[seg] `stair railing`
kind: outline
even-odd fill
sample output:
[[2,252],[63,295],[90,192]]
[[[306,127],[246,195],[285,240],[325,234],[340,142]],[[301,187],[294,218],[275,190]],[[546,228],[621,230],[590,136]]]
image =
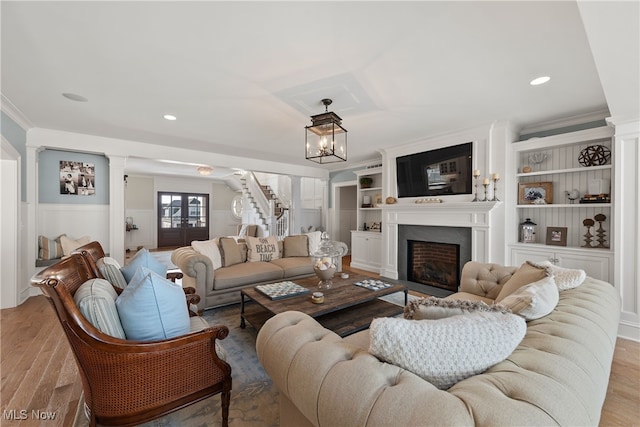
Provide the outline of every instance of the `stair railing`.
[[248,171],[247,174],[246,181],[247,189],[255,204],[259,212],[266,218],[273,215],[271,204],[267,198],[265,194],[264,190],[253,173],[254,172]]

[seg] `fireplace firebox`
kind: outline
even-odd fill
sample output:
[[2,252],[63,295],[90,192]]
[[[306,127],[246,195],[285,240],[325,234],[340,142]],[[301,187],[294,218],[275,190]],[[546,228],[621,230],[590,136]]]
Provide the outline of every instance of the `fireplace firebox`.
[[440,288],[453,292],[457,291],[459,280],[460,245],[456,244],[411,240],[407,240],[407,279],[410,281]]

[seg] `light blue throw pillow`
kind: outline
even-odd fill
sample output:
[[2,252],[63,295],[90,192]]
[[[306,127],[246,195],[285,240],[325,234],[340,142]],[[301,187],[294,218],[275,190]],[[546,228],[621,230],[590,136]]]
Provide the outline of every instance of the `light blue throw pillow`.
[[184,292],[181,286],[172,282],[143,266],[139,268],[132,279],[116,300],[116,305],[122,326],[127,339],[144,341],[161,340],[187,334],[190,330],[190,320]]
[[132,278],[140,267],[145,267],[153,271],[162,277],[166,277],[167,267],[159,261],[145,248],[143,248],[137,252],[135,256],[131,260],[128,265],[121,268],[121,271],[127,283],[131,282]]

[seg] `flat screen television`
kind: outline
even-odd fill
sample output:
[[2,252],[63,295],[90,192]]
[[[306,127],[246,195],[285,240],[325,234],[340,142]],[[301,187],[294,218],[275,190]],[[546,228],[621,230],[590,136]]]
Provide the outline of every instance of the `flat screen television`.
[[413,197],[431,197],[445,195],[472,194],[472,142],[397,157],[396,163],[398,198]]

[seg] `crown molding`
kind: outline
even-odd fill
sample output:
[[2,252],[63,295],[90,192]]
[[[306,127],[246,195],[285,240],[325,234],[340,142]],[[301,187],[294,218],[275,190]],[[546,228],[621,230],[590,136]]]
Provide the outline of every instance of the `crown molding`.
[[18,109],[4,94],[0,93],[1,105],[1,111],[3,112],[21,127],[26,131],[36,126],[27,118],[27,116]]
[[603,109],[592,112],[563,118],[555,119],[523,127],[519,132],[522,135],[530,134],[566,127],[592,122],[605,119],[611,115],[607,107]]

